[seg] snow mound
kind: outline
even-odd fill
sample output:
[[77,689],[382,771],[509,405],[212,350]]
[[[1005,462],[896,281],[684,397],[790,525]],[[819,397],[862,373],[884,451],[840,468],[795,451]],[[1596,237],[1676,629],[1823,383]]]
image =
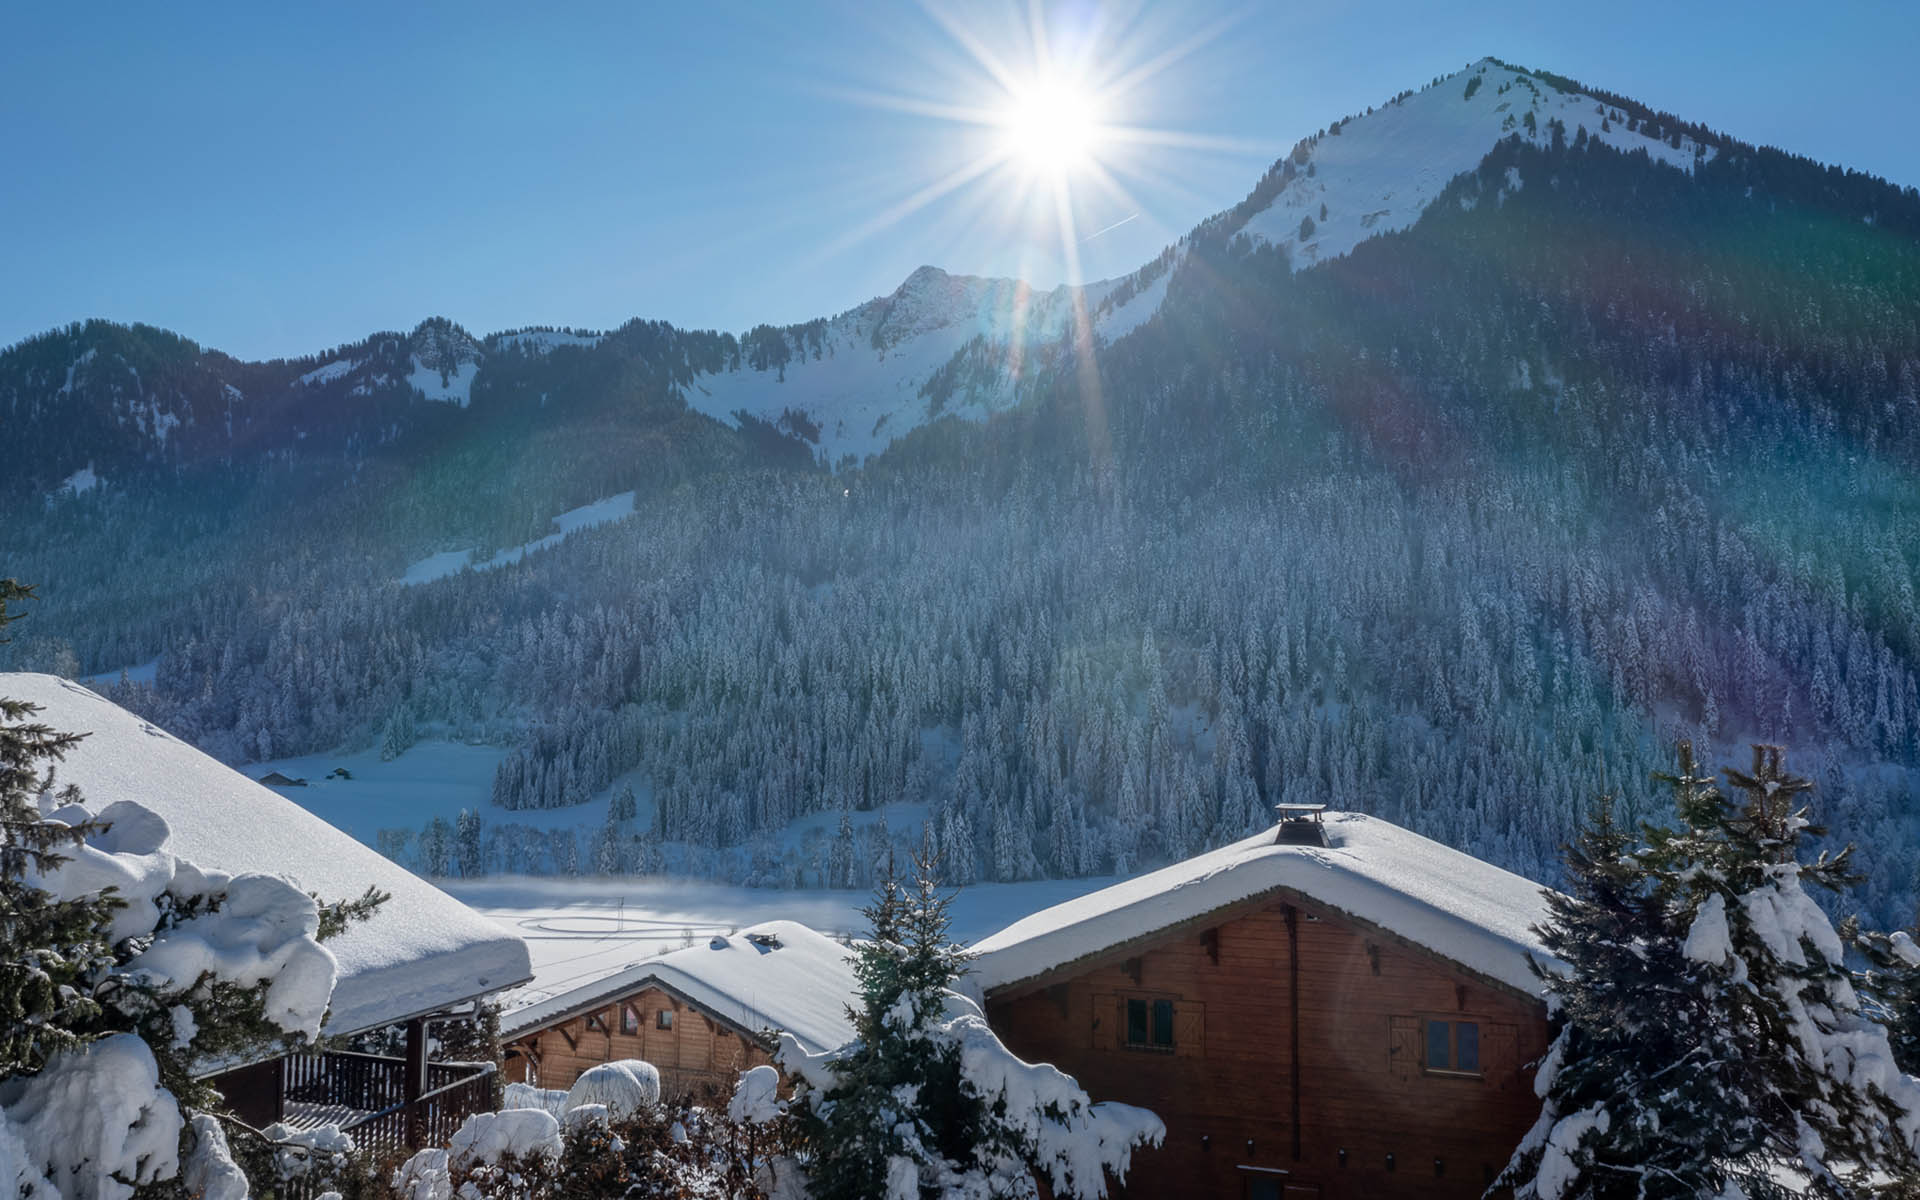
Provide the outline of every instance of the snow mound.
[[319,1035],[338,968],[333,955],[317,941],[318,909],[312,898],[283,879],[263,874],[243,874],[230,880],[222,906],[163,931],[149,948],[131,960],[128,970],[143,972],[164,985],[186,990],[204,976],[248,987],[268,980],[264,1014],[282,1028],[312,1038]]
[[530,1084],[514,1082],[506,1084],[504,1091],[503,1109],[539,1109],[558,1117],[566,1112],[569,1093],[565,1090],[543,1089]]
[[450,1160],[456,1167],[496,1163],[508,1156],[527,1158],[537,1156],[557,1158],[562,1150],[558,1124],[552,1115],[541,1110],[517,1109],[491,1113],[479,1113],[468,1119],[450,1140],[447,1150]]
[[728,1104],[728,1118],[735,1123],[748,1124],[761,1124],[776,1120],[784,1113],[784,1107],[779,1098],[780,1078],[777,1068],[761,1064],[741,1073],[734,1093]]
[[1035,913],[978,942],[967,985],[983,994],[1021,983],[1168,927],[1262,895],[1286,890],[1398,935],[1468,969],[1529,994],[1541,994],[1542,988],[1529,966],[1529,957],[1555,962],[1531,929],[1549,918],[1541,885],[1379,819],[1353,812],[1326,815],[1327,846],[1277,843],[1275,829]]
[[184,1122],[177,1102],[159,1083],[158,1067],[148,1046],[136,1035],[122,1032],[56,1055],[39,1074],[0,1084],[0,1161],[0,1171],[34,1180],[36,1174],[61,1182],[62,1193],[76,1200],[131,1200],[135,1186],[170,1178],[179,1170],[179,1144]]
[[189,1194],[199,1200],[250,1200],[250,1186],[245,1174],[234,1161],[224,1132],[215,1117],[197,1113],[190,1121],[195,1143],[180,1174]]
[[631,1119],[658,1104],[661,1092],[659,1073],[653,1065],[640,1060],[617,1060],[592,1067],[582,1074],[567,1094],[566,1108],[569,1112],[590,1105],[603,1106],[612,1119],[623,1121]]

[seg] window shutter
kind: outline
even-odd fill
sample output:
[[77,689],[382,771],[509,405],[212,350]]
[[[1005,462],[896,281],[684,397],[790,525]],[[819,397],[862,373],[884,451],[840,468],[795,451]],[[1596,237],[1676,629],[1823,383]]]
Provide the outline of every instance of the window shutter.
[[1174,1050],[1176,1057],[1204,1057],[1205,1051],[1204,1043],[1205,1031],[1204,1003],[1181,1001],[1174,1004]]
[[1390,1017],[1389,1066],[1395,1078],[1411,1080],[1420,1071],[1422,1023],[1418,1017]]
[[1488,1082],[1497,1089],[1504,1090],[1517,1086],[1519,1082],[1518,1068],[1517,1027],[1511,1024],[1488,1024],[1483,1026],[1482,1039],[1483,1071]]
[[1118,1047],[1119,1031],[1124,1027],[1124,1002],[1116,994],[1095,994],[1091,1007],[1091,1047],[1096,1050],[1113,1050]]

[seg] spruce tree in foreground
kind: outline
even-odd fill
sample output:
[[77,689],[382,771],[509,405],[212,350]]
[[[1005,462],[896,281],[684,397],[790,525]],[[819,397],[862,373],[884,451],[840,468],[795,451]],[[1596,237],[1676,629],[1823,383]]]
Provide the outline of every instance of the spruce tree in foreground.
[[1135,1145],[1160,1142],[1165,1128],[1150,1112],[1122,1104],[1093,1104],[1072,1079],[1051,1066],[1022,1063],[998,1041],[977,1006],[950,989],[965,969],[965,952],[948,938],[948,898],[938,893],[935,865],[920,858],[912,885],[902,884],[889,857],[867,910],[873,935],[853,951],[861,1001],[850,1012],[857,1039],[833,1052],[810,1056],[789,1036],[782,1036],[779,1064],[799,1081],[790,1107],[802,1144],[802,1158],[814,1200],[933,1200],[937,1197],[1036,1197],[1036,1178],[1045,1179],[1056,1197],[1105,1197],[1108,1173],[1123,1178]]
[[[113,963],[106,936],[116,902],[100,894],[64,900],[28,881],[55,869],[100,826],[88,823],[69,825],[43,820],[36,802],[53,766],[80,740],[80,735],[57,732],[32,719],[38,707],[0,696],[0,945],[6,949],[0,956],[0,1079],[39,1070],[54,1052],[78,1046],[100,1009],[85,980]],[[32,598],[32,589],[7,578],[0,581],[0,629],[21,617],[7,607]]]
[[1568,969],[1538,968],[1554,1005],[1557,1036],[1536,1077],[1544,1112],[1498,1181],[1524,1200],[1629,1197],[1864,1197],[1877,1194],[1875,1175],[1910,1181],[1920,1170],[1920,1082],[1899,1070],[1885,1029],[1863,1010],[1845,962],[1843,941],[1804,887],[1845,887],[1848,851],[1801,862],[1801,839],[1820,835],[1797,798],[1811,785],[1784,772],[1778,748],[1757,746],[1751,772],[1725,772],[1738,800],[1729,799],[1697,772],[1688,745],[1681,745],[1679,772],[1664,779],[1674,789],[1679,827],[1646,829],[1647,844],[1632,847],[1604,804],[1568,851],[1569,894],[1548,897],[1552,921],[1539,935]]
[[[55,788],[53,768],[85,735],[58,732],[35,720],[37,705],[0,696],[0,1194],[39,1200],[92,1195],[116,1200],[134,1195],[244,1194],[246,1182],[213,1115],[222,1099],[205,1080],[212,1067],[309,1045],[319,1032],[333,983],[334,962],[318,943],[370,914],[386,897],[372,889],[355,901],[325,906],[284,878],[203,871],[169,853],[166,823],[132,799],[122,798],[93,814],[76,787]],[[0,627],[18,618],[7,607],[31,596],[31,589],[0,579]]]
[[1897,1064],[1908,1074],[1920,1076],[1920,914],[1910,930],[1887,933],[1849,930],[1853,942],[1867,961],[1868,966],[1857,974],[1858,986],[1868,998],[1879,1019],[1886,1025]]

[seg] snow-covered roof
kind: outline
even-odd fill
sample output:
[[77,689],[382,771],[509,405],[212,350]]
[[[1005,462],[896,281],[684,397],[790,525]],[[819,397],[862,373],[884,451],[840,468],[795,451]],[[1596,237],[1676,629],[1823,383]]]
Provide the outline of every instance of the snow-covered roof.
[[372,884],[393,897],[371,917],[326,943],[339,963],[327,1033],[340,1034],[392,1023],[524,982],[532,975],[525,941],[290,801],[76,683],[43,674],[0,674],[0,696],[32,702],[44,710],[34,718],[57,730],[89,733],[57,768],[58,782],[77,784],[94,811],[124,799],[158,812],[170,828],[169,851],[202,867],[233,873],[260,872],[284,875],[325,901],[357,898]]
[[1283,889],[1384,930],[1483,976],[1536,995],[1542,991],[1527,962],[1529,955],[1552,960],[1529,927],[1548,919],[1541,885],[1373,816],[1332,812],[1324,817],[1327,845],[1277,843],[1275,829],[1035,913],[978,942],[967,984],[984,994],[1045,975],[1168,928]]
[[569,990],[539,998],[502,1014],[501,1029],[509,1037],[552,1025],[649,986],[661,986],[737,1028],[752,1033],[771,1028],[788,1032],[812,1054],[839,1047],[855,1036],[846,1011],[858,992],[848,948],[798,922],[778,920],[749,927],[732,936],[716,937],[639,962]]

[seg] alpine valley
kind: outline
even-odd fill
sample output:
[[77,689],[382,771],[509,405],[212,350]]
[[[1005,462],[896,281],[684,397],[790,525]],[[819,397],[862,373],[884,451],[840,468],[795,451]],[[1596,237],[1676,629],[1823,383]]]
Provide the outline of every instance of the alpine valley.
[[721,333],[638,319],[606,332],[536,327],[480,336],[443,317],[294,360],[245,362],[156,327],[95,321],[46,332],[0,352],[0,499],[6,574],[39,589],[0,666],[72,676],[247,773],[313,777],[287,794],[323,814],[410,762],[421,789],[388,788],[348,828],[429,875],[677,873],[779,887],[864,886],[882,846],[930,843],[952,883],[1127,873],[1267,828],[1273,803],[1316,802],[1378,815],[1542,881],[1585,804],[1610,792],[1636,817],[1664,804],[1651,777],[1686,737],[1717,763],[1748,741],[1780,742],[1817,787],[1832,840],[1857,842],[1865,883],[1843,903],[1886,925],[1906,920],[1920,892],[1909,849],[1920,837],[1920,192],[1762,147],[1558,76],[1487,59],[1301,140],[1247,195],[1126,277],[1048,292],[921,267],[890,294],[804,325]]

